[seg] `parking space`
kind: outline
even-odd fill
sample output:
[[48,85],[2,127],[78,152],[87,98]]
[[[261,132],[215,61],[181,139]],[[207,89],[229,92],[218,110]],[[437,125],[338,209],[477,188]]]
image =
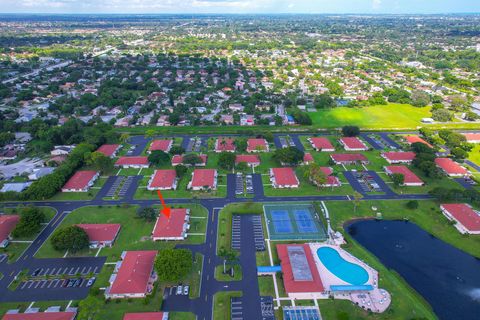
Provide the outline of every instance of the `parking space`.
[[262,320],[275,320],[274,309],[273,298],[270,296],[262,296],[260,297],[261,301],[261,304]]
[[237,173],[235,183],[235,194],[238,195],[243,194],[244,192],[244,185],[243,174],[241,173]]
[[383,191],[375,180],[373,176],[366,171],[362,171],[364,172],[355,172],[354,175],[357,180],[360,184],[365,192],[381,192]]
[[127,192],[131,185],[134,179],[134,176],[129,176],[127,177],[126,177],[125,181],[121,187],[118,193],[119,198],[120,197],[124,197],[127,193]]
[[383,143],[379,137],[377,137],[373,134],[369,134],[363,133],[365,134],[361,134],[361,137],[371,145],[374,149],[379,150],[383,150],[387,148],[387,146]]
[[382,132],[378,133],[378,135],[383,141],[386,145],[387,145],[392,149],[401,149],[401,146],[388,135],[390,134],[385,132]]
[[69,275],[71,276],[76,275],[80,275],[97,274],[101,271],[99,266],[74,266],[72,267],[60,267],[44,268],[40,268],[34,269],[29,276],[36,277],[52,276]]
[[186,149],[185,147],[186,152],[200,152],[202,145],[202,138],[198,138],[190,138],[186,144]]
[[473,187],[477,185],[477,184],[474,180],[469,177],[462,177],[460,178],[455,178],[454,180],[461,185],[466,189],[473,189]]
[[291,136],[281,136],[277,139],[279,139],[280,146],[281,148],[294,147],[295,145],[295,144],[290,137]]
[[231,248],[234,250],[240,250],[241,244],[241,238],[240,231],[241,233],[240,220],[240,216],[238,215],[233,215],[232,218],[232,231]]
[[253,227],[254,237],[255,247],[257,251],[264,251],[265,249],[265,243],[263,227],[261,217],[260,215],[256,215],[252,216]]
[[120,185],[123,181],[126,178],[123,176],[116,176],[114,181],[105,195],[105,197],[113,197],[115,194]]
[[89,278],[62,279],[56,279],[33,279],[25,281],[20,283],[17,290],[34,290],[36,289],[49,290],[67,288],[86,288],[92,286],[96,278],[87,279]]
[[250,174],[246,175],[245,183],[246,185],[246,190],[247,194],[254,194],[253,181],[253,176]]
[[231,300],[231,320],[242,320],[244,319],[243,314],[243,306],[242,299],[239,297],[232,297]]
[[5,254],[0,254],[0,263],[4,262],[5,261],[6,261],[8,256]]

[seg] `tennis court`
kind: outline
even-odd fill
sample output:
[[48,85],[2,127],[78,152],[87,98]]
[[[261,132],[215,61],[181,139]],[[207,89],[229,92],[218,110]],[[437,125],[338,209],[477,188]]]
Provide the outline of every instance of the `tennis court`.
[[319,217],[312,204],[298,204],[284,203],[286,204],[264,205],[264,213],[268,228],[269,238],[273,240],[326,240],[326,233],[320,220]]

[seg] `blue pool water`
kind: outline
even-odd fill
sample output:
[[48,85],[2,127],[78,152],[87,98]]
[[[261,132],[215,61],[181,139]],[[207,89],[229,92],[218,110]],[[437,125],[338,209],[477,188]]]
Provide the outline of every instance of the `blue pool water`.
[[343,259],[340,255],[338,251],[332,248],[328,247],[322,247],[317,250],[317,255],[324,266],[332,273],[337,277],[342,280],[352,285],[361,285],[365,284],[369,280],[369,276],[367,272],[364,268],[357,264],[352,263]]

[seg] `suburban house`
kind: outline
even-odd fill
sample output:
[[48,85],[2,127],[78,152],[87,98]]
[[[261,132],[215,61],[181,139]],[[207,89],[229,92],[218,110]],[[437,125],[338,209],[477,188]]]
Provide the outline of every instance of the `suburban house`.
[[95,171],[77,171],[67,182],[62,188],[61,192],[87,192],[94,183],[99,176],[99,172]]
[[443,204],[439,206],[443,214],[450,220],[456,221],[455,227],[463,234],[480,234],[480,212],[474,210],[470,205],[462,203],[455,204]]
[[177,188],[177,182],[176,171],[172,169],[165,169],[163,170],[155,170],[154,174],[151,177],[146,188],[151,191],[156,190],[173,190]]
[[409,135],[405,137],[406,142],[410,145],[414,143],[422,143],[430,147],[431,148],[433,148],[433,146],[423,139],[416,135]]
[[424,182],[407,167],[405,166],[399,165],[401,166],[385,166],[384,168],[386,173],[391,176],[391,175],[396,174],[402,174],[404,177],[404,181],[403,185],[406,186],[420,186],[424,185]]
[[58,307],[51,307],[43,312],[39,312],[38,308],[30,308],[24,313],[20,313],[20,310],[16,309],[7,311],[7,312],[2,318],[2,320],[75,320],[77,313],[77,308],[67,308],[64,312],[60,311]]
[[2,214],[1,216],[0,214],[0,248],[4,248],[8,246],[10,238],[11,233],[15,228],[20,219],[20,215],[6,215]]
[[63,145],[59,146],[54,146],[54,149],[49,153],[53,156],[63,155],[67,155],[71,153],[76,146],[74,145]]
[[235,152],[236,148],[234,142],[234,140],[230,138],[220,138],[216,140],[215,147],[215,152],[219,153],[222,152]]
[[238,164],[243,162],[245,163],[250,167],[255,167],[259,165],[260,165],[261,162],[259,157],[256,155],[236,155],[235,164],[238,165]]
[[[189,166],[191,165],[189,164],[185,164],[183,163],[184,157],[183,155],[174,155],[171,162],[172,166],[182,165]],[[202,161],[194,166],[206,166],[207,161],[207,157],[208,158],[206,154],[202,154],[198,155]]]
[[119,233],[121,226],[120,224],[77,224],[78,227],[84,230],[87,234],[89,238],[90,244],[90,248],[111,247],[113,244]]
[[152,232],[152,238],[154,241],[165,240],[184,240],[187,236],[187,232],[190,226],[189,223],[189,216],[190,210],[183,208],[176,209],[171,209],[170,217],[166,217],[164,214],[159,215],[156,221],[154,228]]
[[37,180],[44,176],[48,175],[54,172],[55,168],[51,167],[43,167],[34,169],[32,173],[28,175],[29,180]]
[[356,137],[344,137],[339,140],[339,141],[343,146],[346,151],[366,151],[369,149],[368,146],[364,144],[361,140]]
[[138,168],[136,169],[143,168],[148,168],[149,166],[149,162],[147,157],[143,156],[123,156],[125,157],[121,157],[115,162],[115,167],[130,168]]
[[468,143],[480,143],[480,133],[464,133],[463,135],[465,136]]
[[451,177],[461,177],[470,175],[469,171],[465,168],[461,166],[457,163],[449,158],[436,158],[435,160],[435,164],[447,175]]
[[293,169],[294,168],[287,167],[283,168],[270,168],[270,180],[274,188],[298,188],[300,183]]
[[387,162],[391,164],[406,163],[411,163],[415,157],[416,156],[414,152],[386,152],[381,154],[381,155]]
[[303,161],[302,164],[304,165],[308,165],[314,162],[314,160],[313,156],[309,153],[304,153]]
[[316,151],[331,152],[335,151],[335,149],[329,140],[329,139],[322,137],[313,137],[308,139],[312,146]]
[[330,157],[331,159],[335,164],[352,165],[359,163],[364,164],[368,164],[369,162],[365,155],[361,154],[331,154]]
[[138,313],[125,313],[123,319],[124,320],[168,320],[169,318],[168,316],[168,312],[142,312]]
[[117,152],[121,149],[121,145],[117,144],[105,144],[101,146],[96,150],[96,151],[101,153],[108,157],[113,158],[116,156]]
[[148,151],[150,152],[154,151],[158,151],[169,152],[171,148],[173,145],[173,140],[169,139],[165,139],[167,140],[154,140],[151,144]]
[[217,170],[213,169],[195,169],[192,174],[192,178],[187,187],[189,189],[195,190],[216,189],[217,185]]
[[121,261],[117,262],[114,272],[109,280],[110,286],[105,289],[105,297],[110,299],[127,298],[143,298],[150,294],[153,289],[157,276],[154,270],[154,261],[158,251],[152,250],[150,251],[124,251],[121,256]]
[[[326,178],[326,182],[320,185],[322,187],[337,187],[341,186],[341,183],[338,177],[332,175],[333,173],[333,169],[329,167],[320,167],[320,170],[325,174]],[[315,181],[314,184],[316,184]]]
[[264,139],[248,139],[247,142],[247,147],[246,151],[249,153],[256,152],[267,152],[269,151],[269,147],[268,142]]

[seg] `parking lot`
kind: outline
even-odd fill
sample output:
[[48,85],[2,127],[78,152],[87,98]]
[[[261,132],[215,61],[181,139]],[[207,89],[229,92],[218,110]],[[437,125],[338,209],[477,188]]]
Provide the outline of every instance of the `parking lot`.
[[233,216],[232,217],[232,231],[231,248],[235,250],[240,250],[241,245],[241,241],[240,236],[241,238],[240,231],[240,217],[239,215],[235,215]]
[[239,297],[232,297],[231,300],[231,320],[243,320],[243,306],[242,299]]
[[275,320],[274,310],[273,299],[271,296],[262,296],[261,299],[262,320]]
[[264,251],[265,249],[265,242],[263,229],[261,217],[260,215],[253,215],[252,217],[254,236],[255,247],[257,251]]
[[86,266],[82,267],[78,266],[77,267],[62,267],[42,268],[38,268],[33,270],[29,275],[33,277],[53,276],[68,275],[72,276],[75,275],[81,275],[96,274],[100,272],[100,267],[96,266]]
[[246,176],[245,182],[246,186],[246,190],[247,194],[254,194],[253,181],[253,176],[249,174],[247,175]]
[[279,137],[281,148],[294,147],[295,145],[295,144],[290,137],[291,136],[283,136]]
[[119,198],[120,197],[124,197],[127,193],[127,192],[131,185],[134,179],[134,176],[127,176],[125,180],[118,193]]
[[354,176],[357,180],[361,187],[363,192],[367,193],[368,192],[381,192],[383,191],[373,177],[367,172],[354,172]]
[[124,176],[116,176],[114,181],[113,183],[106,194],[104,195],[107,197],[114,197],[117,190],[125,178]]
[[25,281],[19,284],[18,290],[24,290],[41,289],[45,290],[49,289],[72,288],[82,288],[90,287],[94,282],[94,278],[91,282],[86,278],[78,278],[74,279],[33,279]]
[[238,195],[243,194],[244,192],[244,185],[243,176],[241,173],[237,173],[235,183],[235,194]]
[[200,138],[190,138],[188,142],[186,148],[186,152],[200,152],[202,145],[202,139]]

